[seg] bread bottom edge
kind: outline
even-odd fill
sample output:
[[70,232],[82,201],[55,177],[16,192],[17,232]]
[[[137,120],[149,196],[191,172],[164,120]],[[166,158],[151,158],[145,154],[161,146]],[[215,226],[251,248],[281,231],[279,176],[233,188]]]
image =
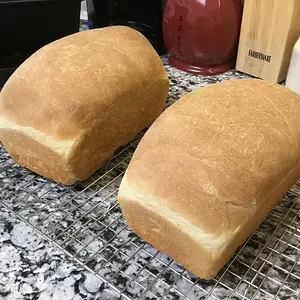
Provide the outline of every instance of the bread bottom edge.
[[[163,252],[169,255],[179,263],[180,263],[189,271],[204,279],[211,279],[218,271],[210,267],[212,259],[211,255],[205,248],[200,245],[191,237],[187,233],[180,230],[172,224],[172,222],[166,219],[160,214],[147,207],[140,205],[137,201],[133,201],[120,196],[118,200],[128,226],[139,236],[158,250]],[[199,264],[199,259],[194,259],[194,257],[201,257],[201,264]]]
[[43,177],[49,178],[66,185],[72,185],[77,179],[68,167],[65,159],[60,155],[46,146],[18,131],[6,129],[2,129],[0,137],[3,144],[6,150],[15,162],[22,167],[32,171]]
[[[118,150],[130,143],[132,139],[130,139],[123,145],[111,148],[111,151],[104,152],[97,156],[96,163],[91,164],[91,156],[88,160],[89,165],[86,165],[75,172],[76,162],[80,158],[80,154],[83,145],[79,141],[79,145],[76,145],[72,154],[69,159],[67,159],[47,146],[22,132],[10,129],[0,129],[0,142],[2,142],[6,150],[16,164],[33,172],[34,172],[38,175],[54,181],[63,185],[70,186],[88,179],[91,176],[101,167],[115,155]],[[136,134],[140,134],[148,128],[146,127]]]
[[260,225],[266,217],[299,178],[300,174],[299,166],[290,172],[283,183],[279,185],[264,203],[259,208],[252,218],[243,224],[240,229],[224,247],[217,253],[211,253],[192,236],[187,232],[182,231],[179,227],[175,225],[158,211],[155,211],[149,207],[135,199],[129,199],[120,192],[118,196],[118,200],[123,213],[129,227],[139,236],[149,243],[158,250],[167,254],[185,267],[189,271],[200,278],[208,280],[213,279],[233,256],[240,246],[242,246],[251,235]]

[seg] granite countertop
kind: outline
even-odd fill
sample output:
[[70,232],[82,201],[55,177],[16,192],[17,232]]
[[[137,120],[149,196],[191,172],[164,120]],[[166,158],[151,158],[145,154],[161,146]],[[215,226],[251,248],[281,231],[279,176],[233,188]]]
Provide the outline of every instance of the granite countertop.
[[[17,166],[10,159],[4,149],[0,145],[0,198],[7,206],[0,205],[0,299],[14,300],[19,299],[38,299],[43,300],[54,299],[124,299],[111,288],[90,272],[83,268],[81,264],[71,258],[57,247],[52,245],[28,224],[36,225],[40,232],[47,232],[46,227],[50,224],[37,221],[42,219],[42,215],[49,216],[55,211],[59,211],[62,204],[63,195],[75,194],[77,200],[88,199],[92,202],[97,197],[98,202],[102,195],[94,194],[102,187],[96,185],[96,191],[89,188],[82,191],[78,186],[66,191],[66,188],[33,175]],[[168,100],[169,105],[186,93],[200,87],[220,81],[246,77],[249,77],[234,70],[215,76],[202,76],[184,73],[168,65],[166,57],[162,58],[169,76],[171,85]],[[298,270],[299,277],[289,281],[290,289],[283,289],[278,292],[278,299],[297,299],[295,291],[300,293],[300,270]],[[20,197],[30,189],[30,195],[43,198],[43,209],[39,210],[40,203],[36,199],[37,206],[32,206],[27,210],[23,205],[30,203]],[[270,237],[275,230],[277,219],[271,216],[268,222],[263,229]],[[228,291],[221,286],[215,288],[216,292],[215,296],[221,299],[227,299]],[[257,237],[258,243],[249,244],[250,252],[257,253],[260,244],[259,239],[263,242],[263,238],[258,232]],[[296,187],[294,194],[288,195],[284,201],[288,204],[295,200],[300,188]],[[262,283],[263,288],[273,294],[271,289],[277,289],[276,284],[269,283]],[[292,261],[287,260],[281,263],[281,268],[290,269],[295,266]],[[195,290],[192,299],[201,299],[203,292]],[[271,275],[280,281],[282,274],[278,271]],[[76,246],[72,245],[67,249],[72,254],[75,250]],[[23,221],[13,215],[11,211],[19,213]],[[258,299],[270,299],[272,298],[258,294]],[[243,257],[246,261],[251,259],[251,253]],[[216,283],[202,283],[206,287]],[[175,295],[164,299],[178,299]],[[229,283],[235,280],[228,277]],[[28,180],[25,190],[24,181]],[[35,193],[33,186],[39,191]],[[96,261],[91,267],[95,268]],[[84,220],[86,224],[90,220]],[[242,271],[236,269],[236,273]],[[162,287],[156,286],[158,290]],[[47,193],[47,197],[42,196]],[[35,214],[38,210],[40,214]],[[93,245],[97,248],[101,246]],[[241,263],[240,268],[244,268]],[[116,285],[121,283],[116,281]],[[241,284],[240,289],[244,289]],[[233,299],[243,299],[237,297]]]

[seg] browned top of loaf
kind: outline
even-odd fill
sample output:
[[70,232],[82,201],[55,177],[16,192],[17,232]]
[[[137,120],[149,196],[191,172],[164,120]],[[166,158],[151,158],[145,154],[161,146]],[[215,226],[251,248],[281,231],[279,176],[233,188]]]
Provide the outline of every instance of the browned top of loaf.
[[6,84],[1,93],[0,110],[0,116],[5,116],[21,125],[25,125],[57,138],[71,138],[81,130],[92,126],[93,122],[111,116],[116,106],[122,104],[122,98],[134,90],[141,91],[145,88],[149,82],[154,82],[156,77],[166,74],[161,60],[147,39],[140,33],[128,27],[122,26],[115,26],[85,31],[70,35],[49,44],[40,49],[21,65]]
[[157,119],[145,135],[138,147],[129,166],[127,177],[128,183],[146,195],[154,197],[171,209],[175,210],[193,223],[209,233],[216,234],[234,229],[250,216],[292,169],[300,164],[300,97],[284,87],[254,79],[224,81],[209,87],[201,88],[185,96],[170,107]]

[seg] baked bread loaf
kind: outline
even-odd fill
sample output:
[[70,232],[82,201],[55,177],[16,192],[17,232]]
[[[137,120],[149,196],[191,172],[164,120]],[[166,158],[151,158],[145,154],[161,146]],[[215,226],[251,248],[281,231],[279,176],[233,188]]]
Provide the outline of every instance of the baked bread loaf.
[[231,257],[236,249],[247,239],[300,176],[300,98],[297,94],[282,86],[256,79],[241,79],[227,81],[197,90],[186,95],[163,112],[146,133],[139,144],[134,154],[120,186],[118,199],[129,226],[139,235],[158,249],[168,254],[200,278],[212,279]]
[[164,109],[169,88],[169,80],[161,60],[148,40],[140,32],[125,26],[112,26],[104,28],[85,31],[73,34],[53,42],[40,49],[24,62],[8,80],[2,90],[0,97],[0,140],[17,163],[34,171],[39,174],[67,185],[86,179],[102,165],[104,161],[111,157],[116,149],[132,140],[137,134],[152,123]]

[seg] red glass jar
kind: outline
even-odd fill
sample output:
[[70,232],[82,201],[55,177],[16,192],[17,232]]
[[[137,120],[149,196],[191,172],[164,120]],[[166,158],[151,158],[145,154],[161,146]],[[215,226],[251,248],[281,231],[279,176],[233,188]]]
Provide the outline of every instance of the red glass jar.
[[163,33],[164,41],[170,55],[169,60],[170,64],[181,70],[205,75],[221,73],[226,71],[234,67],[238,45],[239,36],[242,16],[242,4],[241,0],[167,0],[164,11],[163,22]]

